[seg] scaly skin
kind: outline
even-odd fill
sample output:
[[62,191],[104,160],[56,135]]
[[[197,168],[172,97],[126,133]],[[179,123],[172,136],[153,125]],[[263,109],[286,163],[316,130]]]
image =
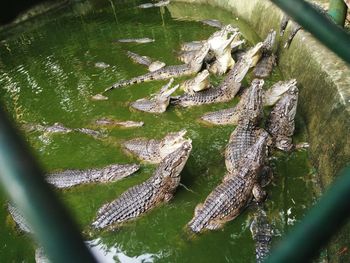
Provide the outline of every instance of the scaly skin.
[[271,244],[273,232],[272,227],[268,220],[266,213],[260,206],[255,213],[254,218],[250,226],[250,230],[252,234],[252,236],[255,242],[255,246],[256,262],[259,263],[263,263],[270,253]]
[[180,174],[188,158],[192,148],[191,144],[191,140],[186,140],[176,151],[166,156],[155,171],[153,176],[143,183],[135,186],[126,191],[117,199],[103,206],[99,209],[97,217],[92,224],[94,227],[99,229],[118,224],[137,218],[149,210],[165,202],[168,202],[173,196],[176,189],[180,182]]
[[260,78],[265,78],[269,76],[270,76],[274,66],[276,65],[277,58],[273,53],[273,48],[275,43],[276,37],[276,31],[272,30],[270,30],[270,31],[263,43],[262,53],[262,57],[255,67],[253,73],[255,77]]
[[206,229],[213,230],[220,228],[227,222],[237,217],[250,201],[253,196],[253,191],[255,195],[259,187],[257,179],[260,171],[264,162],[266,149],[266,141],[268,136],[266,131],[251,148],[250,152],[243,157],[242,164],[237,172],[232,175],[226,176],[224,181],[212,191],[203,204],[200,204],[196,207],[194,217],[188,224],[189,229],[194,232],[198,233]]
[[165,156],[179,148],[185,140],[183,137],[186,133],[186,130],[182,130],[179,132],[175,132],[167,134],[163,139],[159,140],[138,138],[127,141],[123,143],[124,149],[136,156],[140,159],[147,162],[154,163],[160,163]]
[[298,90],[296,86],[292,86],[283,96],[277,103],[271,112],[268,120],[267,127],[267,131],[271,134],[275,147],[281,150],[286,151],[290,151],[293,147],[292,140],[292,136],[294,132],[295,126],[294,120],[296,112],[297,105],[298,99]]
[[8,210],[13,219],[16,223],[16,224],[20,230],[27,233],[31,233],[33,232],[31,228],[28,224],[24,217],[23,216],[17,208],[13,206],[9,203],[8,204]]
[[167,66],[158,70],[151,72],[145,74],[131,79],[118,82],[114,84],[110,87],[105,90],[104,92],[108,91],[112,89],[123,87],[135,84],[140,83],[156,80],[160,80],[183,76],[190,75],[197,73],[202,67],[203,61],[209,50],[209,44],[204,44],[200,51],[190,64],[177,65]]
[[[242,107],[244,104],[244,99],[246,95],[246,90],[243,94],[241,99],[237,105],[231,108],[221,110],[207,113],[200,117],[200,121],[206,123],[214,125],[238,125],[239,113],[242,112]],[[267,90],[263,90],[263,106],[271,106],[275,105],[278,100],[280,99],[283,94],[296,85],[296,81],[297,80],[293,79],[288,81],[280,81],[276,83],[271,87]]]
[[152,72],[164,67],[165,65],[165,63],[160,61],[152,61],[152,59],[150,57],[146,56],[142,56],[133,52],[129,51],[127,51],[127,56],[134,62],[141,65],[147,66],[149,71]]
[[131,103],[130,105],[131,107],[140,111],[152,113],[161,113],[165,112],[169,104],[170,99],[170,95],[174,92],[175,92],[179,85],[177,85],[172,88],[171,89],[172,82],[173,84],[174,79],[172,79],[165,85],[164,85],[158,94],[154,94],[150,99],[146,98],[143,98]]
[[210,87],[209,73],[208,70],[204,70],[196,75],[194,78],[184,81],[180,86],[185,92],[191,94],[196,94],[194,93],[202,90],[207,89]]
[[103,168],[99,168],[83,170],[67,170],[60,172],[50,174],[46,177],[46,181],[51,184],[58,188],[69,188],[80,184],[95,183],[101,183],[114,182],[122,179],[136,172],[140,167],[139,165],[135,164],[113,164],[115,165],[110,165]]

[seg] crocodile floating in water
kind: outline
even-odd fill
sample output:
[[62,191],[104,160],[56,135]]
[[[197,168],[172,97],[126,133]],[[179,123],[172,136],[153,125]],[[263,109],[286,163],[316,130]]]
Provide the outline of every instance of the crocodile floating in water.
[[203,61],[209,50],[209,44],[204,44],[200,51],[194,59],[188,64],[165,66],[165,67],[152,72],[147,73],[143,75],[133,78],[129,80],[125,80],[118,82],[114,84],[109,88],[107,88],[104,92],[117,88],[123,87],[135,84],[140,83],[156,80],[170,79],[170,78],[183,76],[195,74],[200,71],[202,67]]
[[225,150],[225,164],[227,169],[229,173],[234,173],[238,169],[240,160],[242,156],[246,153],[248,149],[253,146],[260,134],[267,133],[262,129],[257,127],[258,123],[262,116],[262,87],[264,84],[264,80],[256,79],[252,81],[251,86],[245,95],[244,102],[240,108],[240,112],[238,118],[238,125],[235,130],[231,134],[228,143]]
[[[216,125],[237,125],[238,123],[239,114],[242,110],[242,108],[245,103],[245,98],[247,93],[248,92],[244,91],[240,101],[236,106],[230,108],[212,112],[209,112],[200,117],[200,121],[206,123]],[[297,80],[293,79],[288,81],[280,81],[276,83],[271,87],[267,90],[264,90],[262,98],[263,100],[263,106],[273,106],[281,97],[287,90],[296,85],[296,81]]]
[[234,66],[228,73],[226,77],[218,87],[212,88],[198,92],[194,94],[184,94],[180,96],[172,97],[170,102],[175,105],[179,105],[183,107],[197,106],[199,105],[216,103],[221,102],[227,102],[233,99],[239,90],[241,86],[241,82],[247,73],[253,62],[255,62],[255,56],[259,53],[263,43],[258,43],[255,47],[248,51],[246,55],[237,62]]
[[86,128],[68,128],[63,125],[63,124],[59,123],[55,123],[51,126],[47,126],[39,124],[34,124],[28,123],[23,125],[22,124],[23,129],[28,132],[42,132],[47,135],[48,134],[64,134],[74,132],[79,132],[96,138],[104,136],[101,132],[94,130]]
[[186,93],[193,94],[196,92],[206,89],[210,88],[209,72],[208,70],[204,70],[199,73],[194,78],[184,81],[180,86]]
[[206,25],[210,25],[209,26],[221,29],[224,25],[218,20],[214,19],[204,19],[206,20],[201,20],[200,22]]
[[7,207],[9,212],[16,224],[20,230],[27,233],[31,233],[33,232],[31,228],[24,217],[23,216],[18,209],[9,203],[8,202]]
[[125,43],[150,43],[155,41],[154,39],[148,38],[132,38],[130,39],[118,39],[114,40],[114,42]]
[[139,8],[144,9],[155,7],[160,7],[168,5],[170,2],[170,0],[162,0],[164,1],[160,1],[155,3],[147,3],[136,6]]
[[286,92],[276,104],[270,114],[267,124],[267,131],[271,134],[275,147],[281,150],[286,151],[290,151],[293,147],[292,140],[292,136],[294,132],[295,126],[294,118],[295,118],[296,111],[298,99],[298,89],[295,85]]
[[275,43],[276,37],[276,31],[272,30],[270,30],[270,31],[263,43],[262,53],[262,57],[255,67],[253,71],[254,76],[258,78],[264,78],[268,77],[271,73],[276,63],[277,58],[275,54],[273,54],[273,47]]
[[133,52],[129,51],[127,51],[127,56],[132,59],[133,62],[146,66],[147,66],[149,71],[152,72],[162,68],[166,65],[164,62],[158,61],[152,61],[152,59],[150,57],[146,56],[142,56]]
[[254,214],[253,222],[251,222],[250,229],[253,239],[255,242],[255,247],[256,263],[263,263],[270,254],[271,244],[273,233],[272,227],[267,217],[266,213],[262,207],[258,207]]
[[178,132],[172,132],[168,134],[162,139],[158,140],[154,139],[150,139],[138,138],[126,141],[123,144],[124,149],[132,154],[137,156],[141,160],[152,163],[159,163],[165,156],[179,148],[183,144],[186,139],[183,137],[187,132],[186,130],[182,130]]
[[136,164],[114,164],[102,168],[98,168],[83,170],[66,170],[61,172],[51,173],[46,177],[46,181],[51,184],[58,188],[69,188],[80,184],[95,183],[102,183],[113,182],[118,181],[134,173],[139,170],[140,166]]
[[168,84],[162,87],[159,93],[153,95],[150,99],[146,98],[139,99],[134,102],[133,101],[130,105],[131,107],[140,111],[152,113],[161,113],[165,112],[169,104],[171,94],[176,91],[179,86],[180,85],[175,85],[175,86],[171,88],[172,82],[173,84],[174,79],[171,79]]
[[161,162],[152,176],[146,181],[129,189],[118,198],[110,203],[104,205],[99,209],[98,214],[94,222],[92,223],[93,227],[100,229],[137,218],[153,208],[172,199],[175,191],[180,182],[180,174],[187,161],[192,148],[191,140],[185,140],[177,150],[167,155]]
[[194,232],[198,233],[206,229],[213,230],[220,228],[227,222],[236,218],[249,203],[253,196],[259,201],[264,200],[264,192],[258,184],[258,175],[264,163],[268,134],[266,132],[261,134],[257,141],[242,158],[240,167],[235,174],[226,175],[222,183],[213,190],[202,204],[197,205],[193,218],[188,224],[189,229]]
[[102,118],[94,121],[93,125],[100,126],[106,126],[108,127],[113,126],[117,126],[125,128],[129,128],[140,127],[144,125],[144,122],[140,121],[132,121],[128,120],[126,121],[121,121],[109,118]]

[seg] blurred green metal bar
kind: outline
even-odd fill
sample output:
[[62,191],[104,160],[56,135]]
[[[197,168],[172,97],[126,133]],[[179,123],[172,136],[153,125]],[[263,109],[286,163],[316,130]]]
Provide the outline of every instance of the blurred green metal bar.
[[68,213],[45,181],[42,173],[36,161],[30,153],[26,145],[13,126],[2,109],[0,107],[0,182],[13,203],[22,213],[32,228],[36,239],[43,248],[49,259],[53,262],[81,262],[88,263],[96,261],[88,249],[85,245],[78,229],[73,222]]
[[336,24],[340,26],[344,26],[345,21],[347,12],[347,7],[344,1],[345,0],[330,0],[329,2],[329,6],[328,13],[333,19]]
[[302,0],[270,0],[278,6],[285,12],[289,15],[305,29],[315,36],[315,37],[331,50],[348,63],[350,64],[350,34],[346,33],[343,29],[330,21],[330,20],[320,13],[308,3]]
[[279,245],[272,253],[266,262],[273,263],[281,263],[310,262],[318,254],[320,250],[341,227],[346,223],[350,216],[350,166],[343,170],[333,184],[312,209],[308,213],[301,223],[296,226],[287,237]]

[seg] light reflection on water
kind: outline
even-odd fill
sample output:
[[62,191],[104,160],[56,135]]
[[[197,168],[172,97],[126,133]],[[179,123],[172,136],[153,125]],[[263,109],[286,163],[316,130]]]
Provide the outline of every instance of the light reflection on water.
[[90,249],[90,250],[97,260],[102,263],[112,263],[116,262],[125,263],[152,263],[155,259],[160,257],[162,253],[153,254],[151,253],[144,253],[140,255],[136,256],[131,256],[127,255],[127,252],[123,251],[116,245],[111,247],[107,247],[107,245],[102,243],[101,239],[97,239],[86,242]]

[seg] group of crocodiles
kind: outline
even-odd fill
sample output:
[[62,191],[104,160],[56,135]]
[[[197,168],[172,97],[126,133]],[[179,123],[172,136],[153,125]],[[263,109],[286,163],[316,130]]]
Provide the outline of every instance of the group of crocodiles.
[[[154,62],[148,57],[129,52],[127,54],[133,61],[147,66],[150,72],[130,79],[117,82],[100,94],[92,98],[96,100],[106,100],[107,91],[149,81],[170,79],[169,83],[162,87],[159,93],[147,98],[140,99],[130,104],[133,109],[158,114],[166,111],[169,103],[180,107],[189,107],[215,103],[230,102],[240,91],[240,100],[237,105],[218,111],[204,114],[199,121],[211,125],[235,125],[236,127],[231,134],[225,149],[225,160],[226,172],[221,182],[202,203],[196,206],[193,217],[187,225],[188,231],[195,233],[217,229],[238,216],[253,200],[260,204],[251,227],[252,236],[256,243],[256,262],[261,262],[269,253],[273,232],[264,210],[261,205],[266,197],[265,187],[271,179],[271,170],[268,166],[268,155],[274,149],[289,151],[293,150],[292,136],[294,132],[294,121],[298,98],[297,83],[295,79],[277,82],[268,89],[262,89],[265,83],[263,79],[270,76],[277,59],[274,52],[276,32],[271,30],[265,40],[249,48],[244,48],[246,44],[237,28],[222,24],[214,20],[205,20],[205,24],[220,28],[207,39],[182,44],[179,58],[185,64],[168,66],[158,61]],[[158,205],[171,201],[180,182],[180,175],[188,159],[192,149],[192,139],[185,138],[186,130],[170,133],[161,139],[136,138],[122,143],[123,147],[127,153],[137,156],[140,160],[158,165],[153,175],[146,181],[127,190],[113,201],[102,206],[91,224],[95,229],[112,228],[139,217]],[[82,170],[68,170],[49,174],[46,178],[47,182],[58,188],[66,188],[81,184],[101,182],[106,183],[122,179],[134,173],[141,167],[137,164],[113,164],[105,167]],[[54,133],[80,132],[96,137],[103,136],[98,131],[85,128],[75,129],[67,128],[59,123],[52,126],[38,125],[24,125],[27,130]],[[94,121],[95,126],[141,127],[144,122],[122,121],[105,118]],[[31,232],[31,228],[17,210],[9,203],[8,210],[20,228],[26,232]],[[242,90],[242,81],[251,68],[255,78],[247,89]],[[221,83],[216,87],[211,86],[209,78],[211,74],[226,75]],[[176,77],[193,75],[195,77],[172,87]],[[265,125],[263,119],[263,106],[273,106]],[[181,95],[170,97],[180,87],[186,92]],[[151,42],[138,39],[137,42],[144,43]],[[129,42],[133,39],[128,39],[120,42]]]

